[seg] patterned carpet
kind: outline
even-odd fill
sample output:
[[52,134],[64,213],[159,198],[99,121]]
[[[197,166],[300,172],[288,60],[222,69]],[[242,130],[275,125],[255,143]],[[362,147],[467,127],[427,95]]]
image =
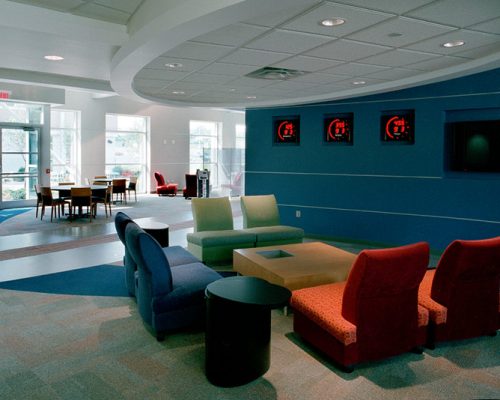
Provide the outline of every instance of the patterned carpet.
[[272,353],[270,370],[262,377],[244,386],[224,389],[211,385],[204,376],[204,334],[200,332],[185,332],[169,336],[163,343],[157,342],[143,326],[133,300],[125,298],[74,296],[16,292],[0,289],[0,398],[4,400],[19,399],[97,399],[145,399],[200,400],[210,399],[265,400],[269,399],[296,400],[357,399],[383,400],[400,399],[500,399],[500,337],[487,337],[444,345],[420,355],[410,353],[380,362],[361,365],[351,374],[343,374],[329,362],[303,343],[292,332],[292,316],[285,316],[278,309],[272,313]]

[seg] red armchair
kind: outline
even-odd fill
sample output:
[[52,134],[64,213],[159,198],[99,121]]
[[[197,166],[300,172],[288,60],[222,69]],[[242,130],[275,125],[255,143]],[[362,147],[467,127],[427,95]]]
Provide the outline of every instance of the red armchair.
[[161,195],[176,196],[178,188],[178,184],[176,183],[166,183],[162,174],[158,172],[155,172],[154,175],[157,182],[156,194]]
[[447,247],[440,259],[436,269],[429,270],[424,277],[419,290],[419,304],[428,309],[430,322],[427,347],[434,348],[435,342],[462,339],[486,335],[495,335],[499,325],[500,242],[500,237],[490,239],[478,240],[456,240]]
[[352,372],[352,364],[385,358],[416,349],[425,344],[428,319],[427,309],[418,306],[418,288],[427,268],[429,257],[429,246],[424,242],[396,248],[377,250],[364,250],[358,255],[346,282],[341,282],[302,289],[293,292],[291,302],[294,312],[294,331],[307,341],[340,364],[344,372]]

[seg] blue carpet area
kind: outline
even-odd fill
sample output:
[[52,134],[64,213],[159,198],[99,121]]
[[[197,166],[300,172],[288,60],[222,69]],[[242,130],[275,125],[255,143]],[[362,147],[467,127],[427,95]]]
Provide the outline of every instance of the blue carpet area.
[[128,297],[125,280],[125,268],[121,266],[109,265],[99,265],[91,267],[57,273],[5,282],[0,282],[0,288],[5,289],[36,292],[58,294],[100,296],[105,296]]
[[33,208],[18,208],[16,209],[4,209],[0,210],[0,223],[4,222],[6,220],[17,215],[31,210]]

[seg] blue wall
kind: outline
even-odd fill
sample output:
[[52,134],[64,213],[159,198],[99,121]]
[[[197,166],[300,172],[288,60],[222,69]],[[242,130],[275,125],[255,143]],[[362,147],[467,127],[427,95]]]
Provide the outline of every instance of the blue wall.
[[[422,240],[428,241],[434,249],[442,249],[454,239],[476,239],[500,235],[500,173],[465,173],[448,171],[446,158],[445,123],[466,120],[500,119],[500,69],[429,85],[383,94],[326,103],[291,107],[247,110],[246,195],[274,193],[277,198],[283,223],[303,227],[308,234],[324,235],[341,239],[374,241],[389,244],[404,244]],[[398,145],[382,143],[380,139],[380,116],[383,111],[412,109],[415,113],[415,143],[411,145]],[[330,145],[323,143],[323,119],[325,114],[354,112],[354,146]],[[300,146],[273,145],[273,117],[300,115]],[[296,217],[296,210],[301,210],[301,218]]]

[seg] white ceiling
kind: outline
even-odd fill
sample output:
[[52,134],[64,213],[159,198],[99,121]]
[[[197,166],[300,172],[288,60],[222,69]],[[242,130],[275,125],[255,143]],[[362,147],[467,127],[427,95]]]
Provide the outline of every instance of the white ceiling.
[[[344,0],[330,1],[308,0],[162,0],[20,0],[14,1],[0,0],[0,72],[0,80],[46,83],[105,91],[113,91],[124,96],[167,104],[240,108],[301,103],[341,98],[398,89],[500,67],[500,0]],[[284,80],[255,79],[246,74],[267,66],[304,71],[300,76]],[[318,24],[323,18],[345,18],[345,24],[329,28]],[[64,61],[52,62],[42,59],[47,53],[64,56]],[[463,39],[465,46],[444,48],[442,43]],[[172,69],[164,64],[181,64]]]

